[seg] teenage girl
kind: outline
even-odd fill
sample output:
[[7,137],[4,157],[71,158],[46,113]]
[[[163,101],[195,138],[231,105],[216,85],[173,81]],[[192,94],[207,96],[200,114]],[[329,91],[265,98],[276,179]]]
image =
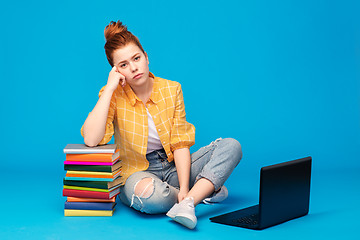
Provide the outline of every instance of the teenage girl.
[[181,85],[177,82],[160,78],[149,71],[149,59],[137,37],[127,30],[127,27],[119,21],[110,23],[104,30],[106,40],[105,51],[108,61],[112,67],[106,85],[100,90],[98,102],[88,116],[81,130],[86,146],[95,146],[108,143],[114,134],[120,153],[123,185],[120,191],[119,198],[124,204],[142,212],[153,214],[164,213],[177,222],[191,229],[196,226],[195,206],[201,202],[219,202],[225,199],[228,193],[224,183],[242,158],[242,151],[239,142],[231,138],[223,139],[219,138],[208,145],[191,154],[189,149],[195,142],[195,127],[186,121],[185,110]]

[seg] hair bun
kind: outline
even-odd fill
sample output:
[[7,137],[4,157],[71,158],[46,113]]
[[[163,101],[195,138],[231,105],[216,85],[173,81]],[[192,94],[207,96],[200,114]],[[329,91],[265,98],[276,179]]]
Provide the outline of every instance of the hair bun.
[[116,21],[118,22],[111,21],[110,24],[105,27],[104,33],[106,40],[107,41],[108,41],[113,38],[116,34],[126,32],[128,32],[127,27],[126,25],[122,25],[124,24],[120,21]]
[[127,30],[127,26],[122,23],[121,21],[116,21],[118,22],[111,21],[110,24],[105,27],[104,33],[106,40],[106,42],[104,46],[105,51],[108,61],[113,68],[113,52],[120,48],[121,48],[125,46],[130,43],[137,45],[142,52],[145,53],[145,52],[139,41],[140,40],[129,31]]

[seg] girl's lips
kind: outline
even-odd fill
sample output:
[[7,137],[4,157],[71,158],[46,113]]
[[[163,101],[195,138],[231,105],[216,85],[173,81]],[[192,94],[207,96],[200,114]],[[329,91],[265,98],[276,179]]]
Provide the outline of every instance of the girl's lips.
[[135,78],[132,79],[138,79],[144,74],[140,73],[142,74],[139,74],[133,77]]

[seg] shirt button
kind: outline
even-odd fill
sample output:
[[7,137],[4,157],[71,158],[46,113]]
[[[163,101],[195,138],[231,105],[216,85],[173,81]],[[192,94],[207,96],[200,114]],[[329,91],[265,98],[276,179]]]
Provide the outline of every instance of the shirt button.
[[161,129],[158,129],[159,132],[161,132]]
[[165,141],[163,141],[163,144],[165,144]]

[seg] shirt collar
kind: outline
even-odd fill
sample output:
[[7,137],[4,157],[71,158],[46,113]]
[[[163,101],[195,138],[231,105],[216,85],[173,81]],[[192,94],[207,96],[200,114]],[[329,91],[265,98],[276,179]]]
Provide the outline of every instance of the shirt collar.
[[[153,73],[149,72],[149,77],[152,77],[154,80],[153,84],[153,88],[150,96],[150,100],[156,104],[159,100],[159,81],[158,77],[155,77]],[[136,95],[133,91],[129,84],[126,84],[123,88],[123,89],[129,100],[132,106],[136,105],[136,101],[141,101]]]

